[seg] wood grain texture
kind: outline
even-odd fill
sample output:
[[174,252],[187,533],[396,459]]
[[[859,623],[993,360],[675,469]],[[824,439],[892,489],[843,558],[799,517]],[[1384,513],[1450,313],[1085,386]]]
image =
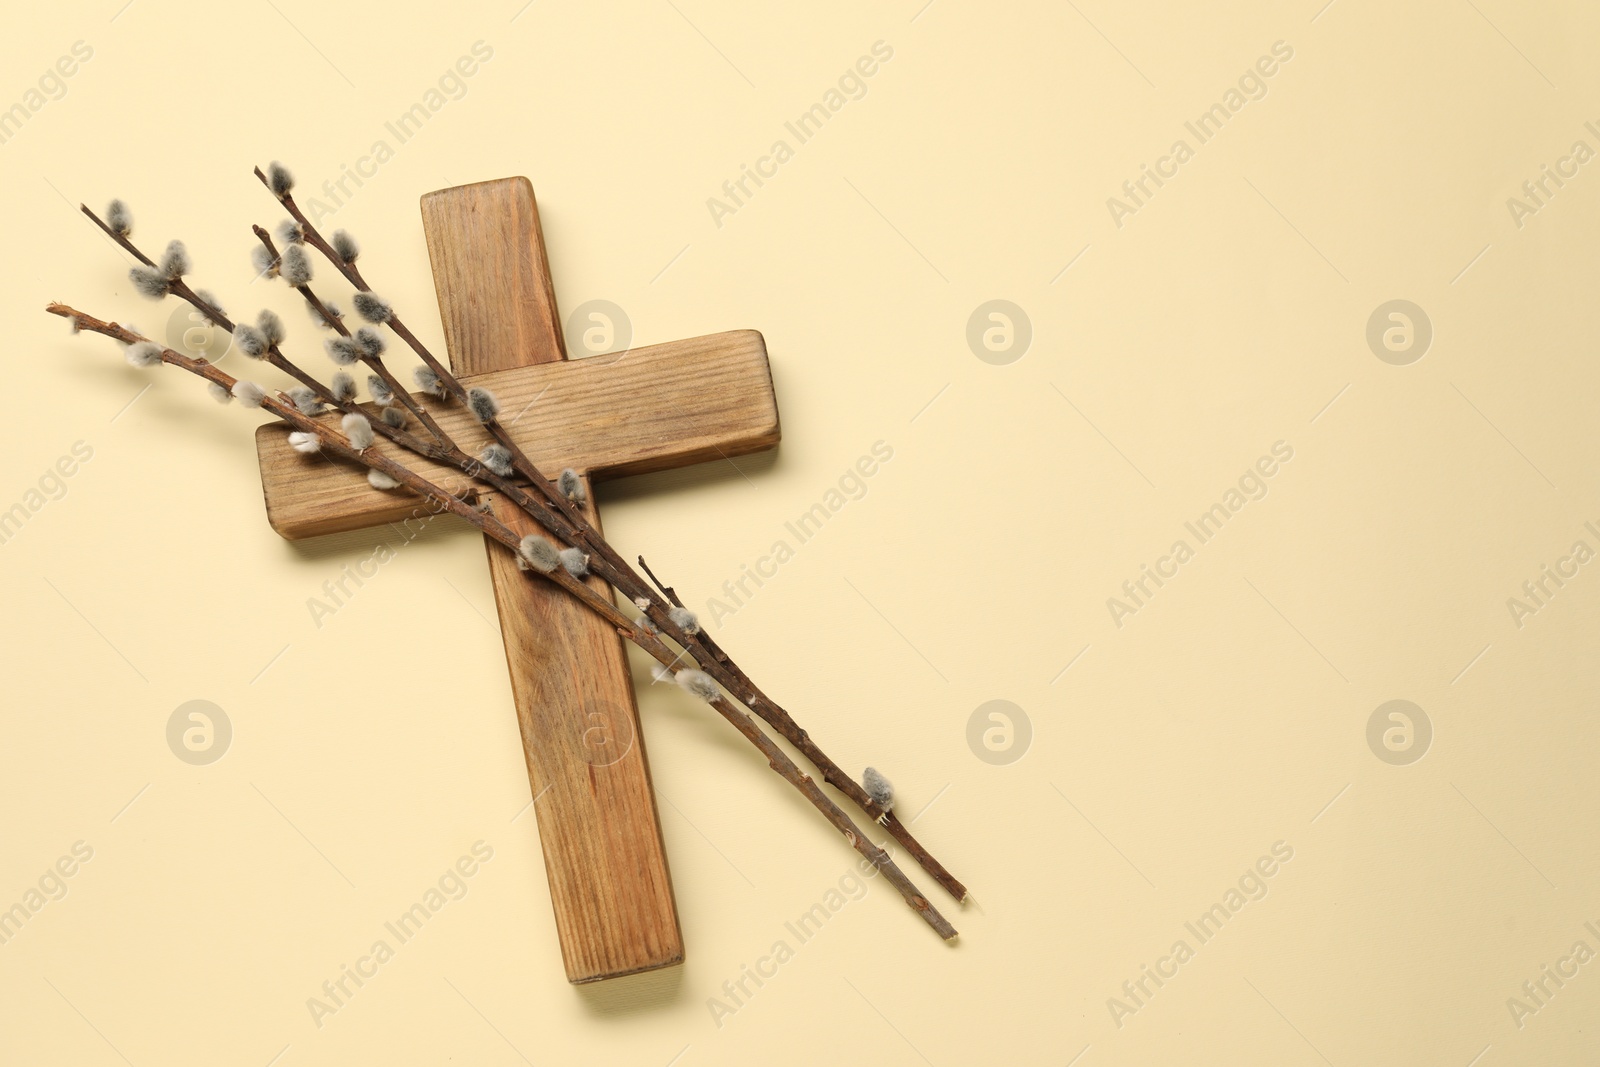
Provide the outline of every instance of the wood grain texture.
[[[682,963],[684,949],[628,663],[621,636],[552,585],[531,580],[497,544],[486,544],[519,725],[567,980],[584,983]],[[540,528],[517,509],[496,503],[497,516],[522,534]],[[590,586],[606,592],[605,583],[591,577]]]
[[527,177],[513,177],[435,191],[421,197],[422,215],[453,373],[460,376],[565,360],[567,356],[534,191]]
[[[610,626],[552,584],[531,580],[498,544],[485,540],[562,953],[569,982],[587,982],[680,963],[685,953],[622,639]],[[565,350],[532,188],[526,179],[508,179],[433,192],[422,198],[422,215],[452,368],[458,375],[504,372],[520,367],[564,364]],[[538,428],[569,399],[599,391],[600,375],[562,375],[568,391],[535,393],[523,401],[506,386],[497,387],[506,421]],[[614,434],[630,421],[630,394],[612,393],[609,413],[590,410],[589,418]],[[500,500],[495,512],[523,533],[538,528]],[[605,584],[591,577],[594,587],[610,596]]]
[[[736,331],[568,363],[532,186],[524,177],[435,191],[422,197],[422,213],[452,370],[466,384],[490,387],[500,399],[501,420],[536,465],[549,474],[571,466],[589,479],[664,469],[774,446],[780,431],[764,341],[755,331]],[[590,982],[681,963],[684,949],[623,640],[617,632],[555,586],[530,578],[497,543],[485,541],[561,949],[569,982]],[[431,509],[413,494],[373,490],[358,469],[288,448],[286,426],[260,426],[256,436],[269,522],[285,538],[295,539],[423,517]],[[439,422],[462,447],[475,450],[490,438],[458,404],[426,401]],[[462,473],[404,452],[380,437],[378,447],[435,484],[460,492],[474,484]],[[502,522],[525,534],[539,527],[491,492],[485,498]],[[589,578],[597,593],[613,595],[601,580]],[[589,519],[599,528],[590,492]]]
[[[600,479],[667,469],[768,449],[779,441],[780,426],[764,342],[759,332],[743,330],[640,348],[616,354],[502,370],[464,377],[464,382],[494,389],[513,435],[534,462],[549,474],[569,466]],[[276,533],[293,540],[403,520],[419,507],[415,497],[371,490],[360,470],[296,452],[287,444],[287,427],[273,421],[258,428],[256,438],[268,519]],[[449,433],[465,444],[489,440],[459,404],[429,401],[427,406]],[[466,484],[461,472],[422,460],[380,438],[379,450],[395,456],[423,476],[447,486]]]
[[[764,341],[755,331],[735,331],[568,363],[531,184],[520,177],[429,193],[422,201],[423,218],[452,368],[465,384],[490,387],[500,400],[503,421],[532,460],[548,474],[573,466],[588,480],[670,468],[773,447],[781,434]],[[569,981],[588,982],[676,964],[683,959],[683,945],[624,645],[618,634],[553,586],[531,580],[498,545],[489,542],[488,555],[559,938]],[[285,538],[297,539],[421,517],[429,508],[411,494],[375,491],[356,468],[290,450],[285,426],[268,423],[256,435],[269,522]],[[430,411],[463,447],[475,449],[490,438],[457,403],[428,400]],[[473,484],[460,471],[421,460],[380,438],[377,446],[433,482],[460,491]],[[531,520],[490,493],[488,501],[502,521],[523,533],[538,529]]]

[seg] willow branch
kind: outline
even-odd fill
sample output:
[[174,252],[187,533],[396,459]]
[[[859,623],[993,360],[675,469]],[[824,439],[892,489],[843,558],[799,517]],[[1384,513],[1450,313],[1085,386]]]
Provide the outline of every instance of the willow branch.
[[[316,377],[303,369],[290,359],[274,343],[264,355],[262,361],[286,373],[311,390],[320,402],[348,414],[354,413],[365,414],[357,404],[338,400]],[[235,329],[235,324],[220,307],[204,298],[181,278],[170,282],[169,291],[190,305],[213,325],[230,333]],[[407,449],[437,460],[444,460],[444,453],[404,430],[380,422],[373,424],[375,430]],[[126,236],[115,231],[86,205],[80,205],[80,210],[105,233],[147,267],[154,263]]]
[[[536,467],[497,417],[483,420],[486,429],[510,454],[514,469],[531,483],[557,511],[562,512],[575,530],[583,530],[589,524],[577,510]],[[361,293],[374,294],[355,263],[341,255],[303,212],[290,192],[278,197],[266,175],[257,167],[254,173],[289,213],[302,230],[306,243],[312,246]],[[411,348],[458,402],[467,403],[468,391],[445,364],[431,352],[392,309],[384,323]]]
[[[966,900],[967,890],[888,809],[878,806],[855,779],[834,762],[784,708],[772,701],[701,629],[679,625],[669,609],[684,606],[675,596],[667,600],[641,578],[578,509],[536,467],[496,417],[484,420],[485,428],[509,451],[514,467],[566,521],[557,527],[534,515],[550,532],[575,545],[581,545],[591,556],[591,569],[635,602],[657,626],[675,639],[698,665],[788,741],[802,751],[827,782],[888,831],[933,879],[958,901]],[[281,203],[300,227],[306,242],[312,246],[360,292],[373,293],[356,264],[340,254],[296,204],[291,193],[278,196],[265,174],[257,167],[255,175]],[[459,402],[466,403],[467,389],[410,331],[391,307],[387,325],[410,346]]]
[[[708,702],[761,751],[772,768],[812,803],[862,856],[878,867],[916,913],[947,941],[958,934],[886,854],[795,764],[755,722],[720,693],[707,695]],[[357,449],[346,436],[299,410],[292,402],[267,394],[259,405],[296,429],[316,436],[321,450],[379,472],[464,519],[515,554],[519,552],[521,537],[487,510],[426,479],[374,449]],[[678,658],[663,640],[622,613],[613,602],[560,567],[550,571],[531,569],[525,572],[554,582],[670,670]],[[127,345],[148,342],[147,338],[116,323],[106,322],[62,304],[52,303],[46,311],[72,320],[78,330],[103,334]],[[238,380],[207,361],[194,359],[161,345],[161,360],[232,391]]]
[[[450,446],[453,442],[436,420],[392,373],[381,358],[363,353],[360,361],[376,374],[411,413],[441,445]],[[307,283],[300,286],[292,286],[330,327],[341,337],[350,338],[352,334],[339,316],[334,314],[327,304],[318,297]],[[266,230],[257,224],[251,228],[275,263],[280,259],[278,251]]]
[[[439,462],[452,464],[469,476],[483,480],[507,496],[544,526],[558,526],[553,517],[523,490],[483,467],[480,461],[460,448],[380,360],[363,355],[362,362],[382,377],[439,441],[436,445],[380,420],[371,423],[373,429],[408,451]],[[367,414],[356,402],[339,400],[316,377],[300,367],[274,344],[269,348],[262,361],[281,370],[313,390],[321,402],[346,414]],[[220,307],[206,299],[180,278],[169,283],[170,292],[187,302],[211,324],[231,333],[236,326]],[[155,263],[124,234],[117,232],[84,204],[80,210],[115,242],[148,267]],[[351,334],[308,285],[296,289],[342,337]],[[279,254],[265,230],[253,228],[275,262]]]
[[[381,357],[368,356],[363,349],[360,362],[375,372],[399,400],[430,432],[438,446],[419,447],[418,439],[405,434],[390,434],[391,439],[412,451],[440,461],[452,463],[469,476],[485,482],[499,491],[547,530],[570,545],[575,539],[572,528],[510,479],[497,474],[461,447],[409,389],[391,371]],[[353,335],[324,300],[320,298],[309,284],[293,287],[339,336],[349,338]],[[251,228],[275,264],[281,257],[268,232],[258,224]]]

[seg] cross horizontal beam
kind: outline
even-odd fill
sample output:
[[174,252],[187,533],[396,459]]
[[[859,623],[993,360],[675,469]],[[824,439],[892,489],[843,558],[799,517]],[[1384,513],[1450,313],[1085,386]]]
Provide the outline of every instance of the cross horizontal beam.
[[[780,427],[764,340],[758,331],[740,330],[639,348],[618,354],[538,364],[461,377],[465,385],[491,388],[500,401],[501,418],[531,460],[550,477],[568,466],[602,480],[752,453],[778,444]],[[294,540],[399,521],[414,513],[418,502],[409,494],[374,490],[351,470],[320,457],[294,452],[280,423],[259,427],[256,439],[269,524],[283,537]],[[424,402],[447,432],[464,446],[489,439],[459,404],[428,399]],[[466,484],[461,472],[408,453],[380,437],[376,448],[446,487]],[[412,431],[426,436],[413,419]]]

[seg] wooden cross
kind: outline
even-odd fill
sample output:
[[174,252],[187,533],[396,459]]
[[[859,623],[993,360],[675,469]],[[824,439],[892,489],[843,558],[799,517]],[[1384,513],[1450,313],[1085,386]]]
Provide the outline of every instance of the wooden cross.
[[[589,480],[673,468],[773,447],[781,434],[764,341],[756,331],[735,331],[568,362],[532,185],[524,177],[439,190],[422,197],[422,214],[452,370],[465,384],[492,387],[515,440],[548,476],[572,466]],[[621,637],[557,587],[528,577],[500,545],[488,542],[488,556],[560,942],[569,982],[588,982],[671,965],[683,960],[683,947],[627,662]],[[269,522],[284,538],[297,539],[400,521],[418,511],[417,497],[372,490],[356,472],[295,453],[280,426],[268,424],[256,436]],[[486,437],[460,405],[429,402],[441,425],[466,448]],[[395,457],[440,485],[466,487],[465,475],[405,452]],[[539,528],[489,492],[497,517],[522,533]],[[589,517],[599,526],[590,492]],[[380,437],[379,449],[400,451]]]

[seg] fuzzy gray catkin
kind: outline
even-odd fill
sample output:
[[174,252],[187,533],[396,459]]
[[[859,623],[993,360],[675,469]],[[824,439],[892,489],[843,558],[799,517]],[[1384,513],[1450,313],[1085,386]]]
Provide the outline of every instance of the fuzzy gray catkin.
[[277,262],[275,258],[265,247],[258,245],[251,248],[251,257],[252,265],[258,277],[274,277],[277,272]]
[[352,376],[343,371],[336,371],[330,379],[330,390],[335,399],[342,403],[352,402],[357,396],[357,386]]
[[[318,304],[307,302],[308,313],[315,324],[322,327],[330,328],[334,327],[334,320],[342,318],[342,313],[339,307],[332,301],[321,301],[321,308]],[[327,315],[324,315],[322,308],[326,308]]]
[[341,427],[349,440],[351,445],[358,450],[365,450],[373,445],[375,441],[375,434],[370,422],[364,414],[356,413],[348,413],[341,419]]
[[578,579],[582,579],[588,575],[588,556],[579,549],[574,547],[570,547],[560,551],[559,556],[562,565],[571,576]]
[[314,433],[295,431],[288,434],[288,441],[291,447],[298,452],[309,454],[318,452],[321,447],[321,439]]
[[243,355],[253,359],[261,359],[266,353],[268,346],[267,338],[261,330],[247,323],[240,323],[235,326],[232,336],[233,344]]
[[294,185],[294,179],[292,173],[278,161],[272,161],[267,168],[267,176],[269,188],[280,200],[289,195]]
[[442,399],[448,397],[448,390],[439,374],[431,368],[426,366],[418,366],[413,369],[413,376],[414,382],[420,390],[430,393]]
[[700,626],[696,615],[688,609],[680,606],[675,606],[669,610],[669,617],[674,624],[688,634],[697,634],[700,630]]
[[361,357],[360,349],[352,339],[340,336],[325,339],[324,346],[329,357],[336,365],[347,366],[356,363]]
[[257,383],[242,379],[235,381],[231,391],[233,396],[240,401],[242,405],[248,408],[259,408],[266,394],[264,389]]
[[885,811],[892,810],[894,799],[893,786],[886,777],[874,768],[869,766],[864,769],[862,780],[862,786],[874,803]]
[[473,415],[482,423],[486,424],[492,421],[497,415],[499,411],[499,405],[495,396],[490,390],[479,387],[473,387],[467,391],[467,404]]
[[393,310],[390,304],[370,291],[361,291],[354,295],[353,302],[357,313],[366,321],[376,324],[385,324],[393,318]]
[[168,279],[175,281],[191,271],[191,262],[184,241],[174,239],[168,243],[159,265],[160,272]]
[[331,246],[341,259],[348,263],[355,261],[359,255],[360,249],[357,240],[345,230],[341,229],[333,232],[329,240]]
[[523,559],[536,570],[547,574],[553,572],[562,562],[560,553],[548,539],[536,534],[529,534],[521,540],[519,550]]
[[574,469],[566,468],[559,474],[557,485],[561,494],[571,501],[577,502],[583,500],[583,486],[582,479]]
[[307,386],[301,385],[288,388],[287,394],[299,412],[308,416],[320,414],[324,409],[324,405],[315,390]]
[[131,365],[142,369],[152,367],[162,362],[162,347],[154,342],[142,341],[127,346],[124,351],[126,361]]
[[194,294],[200,301],[206,304],[218,314],[223,315],[227,314],[225,310],[218,299],[208,290],[201,289],[194,289]]
[[490,471],[502,477],[509,477],[513,472],[512,457],[508,449],[497,443],[491,443],[483,448],[480,453],[479,458]]
[[136,265],[129,270],[129,277],[135,288],[140,294],[152,299],[164,298],[170,290],[170,280],[159,270],[141,265]]
[[106,223],[113,232],[120,236],[127,237],[132,231],[133,221],[131,212],[125,202],[120,199],[112,199],[109,204],[106,211]]
[[383,407],[381,414],[381,418],[384,423],[395,429],[404,429],[407,421],[405,412],[400,407]]
[[289,245],[281,252],[278,269],[280,276],[292,287],[298,288],[308,285],[314,276],[310,259],[302,245]]
[[367,385],[374,402],[382,407],[387,407],[394,402],[395,396],[388,383],[384,378],[376,374],[372,374],[367,376]]
[[677,684],[692,695],[707,702],[715,702],[720,696],[720,691],[715,681],[709,674],[695,669],[685,669],[677,672],[675,679]]
[[362,326],[354,332],[353,339],[365,357],[374,359],[382,356],[386,348],[386,343],[380,333],[370,327]]
[[289,218],[281,221],[275,228],[275,233],[280,243],[284,245],[295,245],[302,244],[305,239],[304,229],[296,220]]
[[269,346],[281,344],[285,340],[286,334],[284,325],[277,313],[269,309],[263,309],[258,313],[256,325]]

